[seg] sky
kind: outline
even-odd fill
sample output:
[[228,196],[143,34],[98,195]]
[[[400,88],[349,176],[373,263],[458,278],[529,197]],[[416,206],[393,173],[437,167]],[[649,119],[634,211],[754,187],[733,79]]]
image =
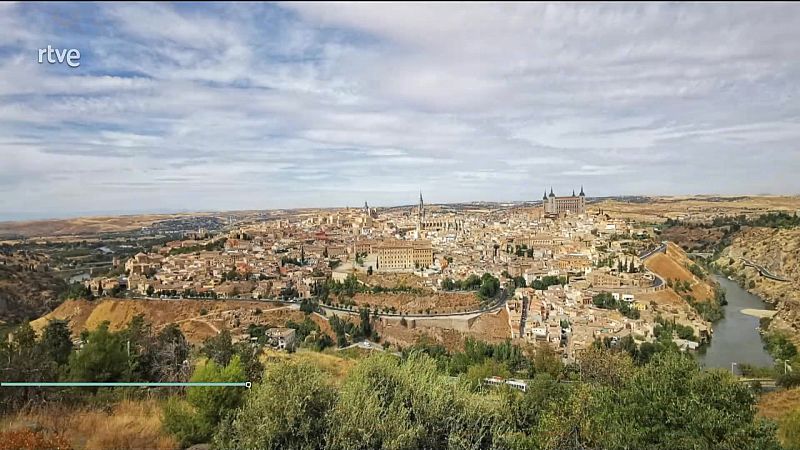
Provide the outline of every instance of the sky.
[[[428,203],[537,200],[552,186],[557,194],[567,194],[583,185],[588,196],[720,194],[800,194],[800,4],[668,3],[469,4],[157,3],[0,3],[0,220],[74,216],[86,214],[290,208],[414,204],[421,189]],[[38,62],[38,48],[79,49],[80,67]]]

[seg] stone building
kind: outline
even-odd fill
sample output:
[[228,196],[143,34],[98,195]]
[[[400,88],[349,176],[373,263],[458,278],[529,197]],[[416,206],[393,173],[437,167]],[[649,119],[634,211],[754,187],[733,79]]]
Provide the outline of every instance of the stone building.
[[427,267],[433,265],[433,249],[430,241],[426,240],[403,241],[398,240],[394,241],[385,241],[380,244],[372,247],[377,254],[377,265],[376,269],[380,271],[409,271],[419,268]]
[[545,214],[558,214],[568,212],[574,214],[584,214],[586,210],[585,194],[582,185],[581,190],[577,196],[573,190],[572,196],[556,196],[551,188],[549,195],[545,193],[543,197],[543,203]]

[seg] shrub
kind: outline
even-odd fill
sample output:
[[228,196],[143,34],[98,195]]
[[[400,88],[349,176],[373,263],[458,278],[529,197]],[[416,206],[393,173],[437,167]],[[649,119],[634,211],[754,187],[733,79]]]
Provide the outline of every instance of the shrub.
[[[208,442],[211,438],[220,421],[240,404],[243,394],[242,387],[189,387],[187,391],[186,400],[171,398],[166,405],[164,411],[164,427],[180,441],[182,446],[187,446],[198,443]],[[223,367],[210,360],[197,367],[190,381],[197,382],[245,382],[245,371],[238,355],[232,357],[230,363]]]
[[326,426],[325,417],[334,404],[336,393],[320,370],[307,364],[277,363],[268,366],[264,374],[262,382],[254,387],[243,406],[231,420],[225,421],[215,438],[216,448],[221,450],[247,448],[270,449],[318,449],[324,447],[324,437]]

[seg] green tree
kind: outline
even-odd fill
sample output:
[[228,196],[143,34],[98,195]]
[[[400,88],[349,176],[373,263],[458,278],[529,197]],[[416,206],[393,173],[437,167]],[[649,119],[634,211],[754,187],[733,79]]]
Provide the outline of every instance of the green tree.
[[469,366],[465,375],[464,374],[464,379],[472,390],[479,390],[483,384],[483,380],[487,378],[494,377],[509,378],[512,374],[505,365],[492,359],[486,359],[481,363]]
[[692,356],[676,352],[666,352],[655,355],[650,363],[635,371],[633,376],[625,380],[616,389],[604,391],[596,416],[596,438],[600,447],[610,449],[641,448],[670,449],[679,448],[730,449],[777,449],[774,426],[755,418],[755,399],[748,387],[741,384],[728,372],[720,370],[703,371]]
[[63,365],[67,363],[73,350],[73,346],[71,334],[67,320],[49,320],[42,333],[41,344],[43,350],[49,357],[59,365]]
[[188,363],[190,346],[184,335],[177,324],[169,324],[157,334],[154,347],[151,351],[154,355],[153,359],[155,363],[151,376],[153,380],[166,382],[171,381],[180,381],[188,377]]
[[71,380],[89,382],[114,382],[125,381],[130,378],[130,367],[125,338],[122,334],[109,331],[109,321],[101,323],[97,330],[87,333],[83,347],[69,357],[69,376]]
[[558,449],[577,449],[604,448],[596,444],[596,422],[598,398],[605,391],[601,388],[594,388],[588,384],[579,383],[570,388],[567,397],[561,401],[549,403],[542,413],[540,419],[534,428],[532,434],[533,439],[536,445],[527,448]]
[[[33,382],[51,381],[57,378],[57,366],[50,356],[36,340],[36,334],[28,323],[24,323],[13,330],[8,339],[0,339],[0,376],[4,380],[9,380]],[[17,389],[0,389],[0,410],[12,410],[21,406],[28,401],[45,398],[48,392],[33,388],[19,388]]]
[[83,284],[79,282],[71,283],[65,292],[62,293],[62,297],[67,300],[82,299],[91,300],[93,296],[90,290],[83,285]]
[[363,360],[351,370],[341,389],[339,398],[328,417],[329,429],[326,442],[329,449],[368,449],[383,448],[402,449],[491,448],[495,435],[502,432],[501,414],[495,404],[483,401],[479,394],[471,394],[465,383],[453,383],[439,372],[435,361],[422,353],[413,353],[407,360],[401,361],[391,355],[377,354]]
[[[187,391],[186,400],[172,398],[165,406],[163,424],[166,430],[172,434],[185,446],[210,441],[218,426],[223,419],[240,405],[244,394],[242,387],[189,387]],[[245,370],[238,356],[233,356],[228,365],[222,367],[211,359],[197,366],[191,378],[191,382],[246,382]]]
[[202,354],[215,362],[219,365],[224,366],[228,364],[235,353],[231,335],[229,330],[225,329],[220,332],[220,333],[205,340],[201,349],[201,354]]
[[791,360],[798,354],[796,346],[792,342],[786,333],[779,331],[774,331],[764,335],[764,343],[765,348],[775,359],[782,360]]
[[236,450],[245,448],[272,449],[290,449],[311,450],[324,448],[324,438],[327,426],[326,417],[335,402],[336,394],[325,375],[316,367],[306,364],[276,363],[268,365],[262,381],[252,389],[242,407],[231,420],[224,422],[215,439],[216,448],[223,450]]
[[531,368],[535,374],[547,374],[553,379],[560,379],[564,369],[564,367],[560,357],[551,346],[545,344],[544,346],[538,347],[533,355]]

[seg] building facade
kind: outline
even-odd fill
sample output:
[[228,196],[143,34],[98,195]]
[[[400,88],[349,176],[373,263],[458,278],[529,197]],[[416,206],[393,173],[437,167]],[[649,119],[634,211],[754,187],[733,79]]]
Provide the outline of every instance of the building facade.
[[572,196],[559,197],[561,196],[556,196],[551,188],[549,195],[545,193],[543,197],[543,203],[545,214],[558,214],[563,213],[584,214],[586,204],[583,186],[581,186],[581,191],[577,196],[573,190]]
[[377,270],[382,271],[407,271],[431,266],[434,262],[431,242],[426,240],[402,241],[386,241],[376,246],[372,246],[377,255]]

